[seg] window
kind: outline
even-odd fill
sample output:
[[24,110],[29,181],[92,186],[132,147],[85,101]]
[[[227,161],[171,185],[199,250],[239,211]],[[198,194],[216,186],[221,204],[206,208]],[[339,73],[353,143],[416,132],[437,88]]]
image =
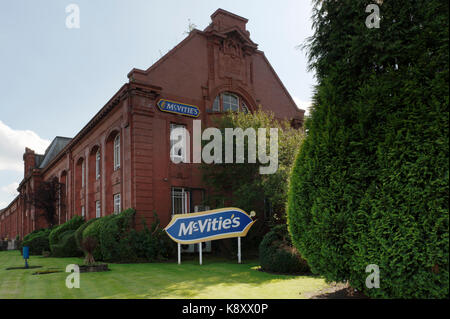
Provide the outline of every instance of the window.
[[81,180],[82,180],[81,182],[83,188],[85,185],[85,163],[84,160],[81,164]]
[[117,135],[115,139],[114,140],[114,170],[116,170],[120,168],[120,135]]
[[[172,162],[177,163],[186,162],[187,141],[186,126],[177,124],[170,124],[170,154]],[[183,129],[180,131],[175,133],[175,129]]]
[[249,110],[245,103],[245,102],[242,101],[241,105],[242,111],[246,114],[250,113],[249,112]]
[[96,209],[96,218],[100,218],[101,216],[101,210],[100,201],[96,201],[95,203]]
[[98,150],[96,154],[96,167],[95,165],[96,171],[96,180],[99,180],[100,176],[100,150]]
[[243,99],[232,93],[226,92],[217,96],[214,101],[212,107],[212,112],[222,112],[220,111],[227,112],[225,111],[237,112],[241,111],[245,113],[249,113],[249,109],[243,100]]
[[214,101],[212,110],[216,112],[220,112],[220,96],[217,96]]
[[190,191],[185,188],[177,187],[173,187],[172,190],[172,214],[185,214],[189,213],[190,209]]
[[114,197],[114,213],[117,214],[121,212],[121,197],[120,192],[119,194],[115,194]]
[[83,206],[81,206],[81,215],[84,219],[85,215],[85,207]]
[[237,96],[228,93],[224,93],[222,97],[223,101],[223,111],[231,111],[235,112],[239,111],[239,104],[238,100],[239,100]]

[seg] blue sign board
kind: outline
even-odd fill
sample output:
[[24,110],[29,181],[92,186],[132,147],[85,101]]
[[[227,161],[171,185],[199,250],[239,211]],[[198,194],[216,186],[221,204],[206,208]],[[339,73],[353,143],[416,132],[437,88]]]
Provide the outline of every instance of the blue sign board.
[[255,221],[244,211],[238,208],[224,208],[196,213],[174,215],[170,223],[165,229],[166,233],[176,242],[183,244],[191,244],[226,238],[239,237],[244,237]]
[[163,99],[160,99],[157,103],[158,108],[162,111],[186,116],[193,117],[197,118],[199,116],[200,112],[199,108],[197,106],[181,103]]

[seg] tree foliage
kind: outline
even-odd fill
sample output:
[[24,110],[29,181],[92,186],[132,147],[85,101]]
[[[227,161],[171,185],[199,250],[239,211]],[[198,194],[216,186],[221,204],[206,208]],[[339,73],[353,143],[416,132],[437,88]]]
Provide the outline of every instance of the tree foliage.
[[[367,1],[356,0],[315,0],[314,21],[315,33],[306,46],[309,51],[310,67],[315,70],[318,79],[311,116],[306,125],[308,134],[296,160],[290,181],[288,204],[288,222],[293,241],[314,272],[322,274],[330,281],[349,281],[351,285],[374,297],[413,298],[448,297],[448,247],[449,150],[448,119],[449,114],[448,69],[448,2],[432,0],[383,1],[380,5],[381,15],[380,29],[369,29],[365,26]],[[369,264],[377,264],[380,268],[381,289],[368,289],[364,283],[368,274],[364,271]]]
[[44,217],[50,228],[52,228],[56,223],[57,210],[59,205],[63,210],[65,201],[64,198],[64,189],[65,185],[61,183],[60,184],[56,178],[48,181],[44,181],[39,183],[35,190],[34,190],[29,194],[25,195],[25,201],[29,204],[35,207],[39,214]]
[[[248,163],[248,137],[244,141],[244,156],[245,160],[244,164],[235,163],[229,164],[225,163],[225,145],[222,152],[223,157],[222,164],[202,164],[201,168],[205,182],[213,189],[214,195],[210,197],[210,203],[213,207],[234,206],[239,207],[249,212],[255,210],[259,215],[264,209],[269,216],[273,212],[279,217],[284,217],[285,205],[287,198],[287,181],[298,149],[304,136],[302,131],[291,128],[290,122],[277,120],[272,113],[266,112],[259,109],[251,114],[229,112],[215,119],[216,127],[222,131],[222,141],[225,141],[225,128],[240,128],[244,131],[249,128],[255,129],[257,136],[258,128],[266,128],[267,154],[269,155],[269,149],[270,137],[269,132],[270,128],[278,128],[278,169],[275,174],[261,175],[259,171],[259,167],[268,165],[260,162],[256,155],[256,163]],[[258,145],[256,145],[256,154],[258,154]]]

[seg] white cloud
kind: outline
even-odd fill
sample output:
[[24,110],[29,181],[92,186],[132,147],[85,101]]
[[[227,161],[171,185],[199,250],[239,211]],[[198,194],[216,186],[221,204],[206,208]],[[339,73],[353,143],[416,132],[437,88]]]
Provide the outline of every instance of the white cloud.
[[305,116],[308,116],[310,112],[310,107],[312,106],[312,102],[310,101],[303,101],[296,97],[293,97],[294,102],[296,103],[298,108],[305,110]]
[[15,130],[6,125],[0,119],[0,170],[11,170],[21,172],[23,172],[23,154],[26,147],[33,149],[36,153],[43,154],[50,143],[50,141],[40,138],[35,132],[28,130]]
[[2,187],[1,186],[0,190],[10,196],[14,197],[18,194],[17,189],[19,187],[19,183],[18,182],[14,182],[10,184]]

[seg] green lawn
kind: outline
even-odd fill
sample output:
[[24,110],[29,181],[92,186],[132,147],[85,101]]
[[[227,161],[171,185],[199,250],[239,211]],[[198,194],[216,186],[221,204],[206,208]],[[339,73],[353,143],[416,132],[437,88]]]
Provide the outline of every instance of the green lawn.
[[[25,264],[18,251],[0,252],[0,299],[15,298],[43,298],[47,299],[60,298],[66,299],[75,298],[202,298],[235,299],[260,298],[286,299],[291,298],[303,298],[328,286],[322,278],[313,276],[290,276],[269,274],[256,270],[258,266],[257,261],[240,264],[222,260],[205,255],[203,266],[198,265],[198,260],[185,261],[180,266],[176,262],[137,264],[109,264],[111,271],[100,273],[80,273],[80,289],[68,289],[65,285],[65,280],[69,273],[65,273],[65,267],[69,264],[82,263],[82,259],[76,258],[46,258],[38,256],[32,256],[29,262],[30,266],[44,266],[38,269],[16,270],[5,270],[9,267],[19,267]],[[35,272],[50,269],[55,268],[63,272],[41,275],[31,275]]]

